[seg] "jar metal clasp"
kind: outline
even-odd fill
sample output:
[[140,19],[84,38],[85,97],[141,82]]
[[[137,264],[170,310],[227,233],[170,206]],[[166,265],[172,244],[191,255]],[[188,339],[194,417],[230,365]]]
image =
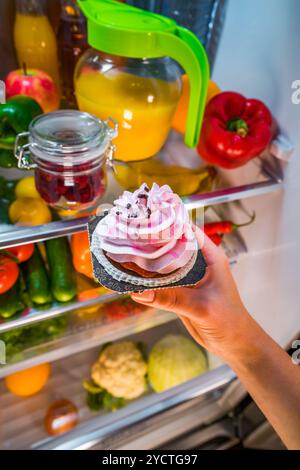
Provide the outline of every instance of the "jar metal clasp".
[[[108,119],[103,122],[108,126],[108,132],[111,140],[117,137],[118,135],[118,123],[111,117],[108,118]],[[114,156],[116,149],[116,145],[114,145],[111,141],[106,151],[106,164],[110,167],[115,171],[114,164],[114,160],[115,162]]]
[[[22,169],[26,169],[28,170],[36,168],[36,164],[33,162],[31,154],[29,149],[31,145],[31,144],[28,143],[28,136],[31,134],[28,132],[23,132],[18,134],[15,141],[14,150],[14,154],[18,161],[18,168]],[[23,144],[20,143],[22,139],[27,139],[27,143]]]

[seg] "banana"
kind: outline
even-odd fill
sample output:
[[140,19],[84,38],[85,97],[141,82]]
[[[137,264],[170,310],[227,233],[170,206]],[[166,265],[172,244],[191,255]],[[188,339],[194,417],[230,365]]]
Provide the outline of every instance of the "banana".
[[196,170],[172,165],[165,165],[158,161],[151,161],[148,160],[139,162],[128,162],[126,165],[114,163],[115,177],[121,186],[131,191],[136,190],[143,182],[150,186],[155,182],[160,186],[166,184],[170,186],[172,190],[181,196],[187,196],[199,192],[206,192],[211,190],[216,174],[216,170],[212,167],[206,166]]

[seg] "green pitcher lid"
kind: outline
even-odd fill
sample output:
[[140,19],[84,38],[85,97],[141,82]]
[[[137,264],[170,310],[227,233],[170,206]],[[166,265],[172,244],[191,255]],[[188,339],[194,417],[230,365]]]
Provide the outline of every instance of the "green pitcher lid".
[[88,42],[94,48],[110,54],[135,58],[154,58],[169,56],[180,64],[189,77],[190,87],[190,96],[185,138],[186,146],[195,147],[198,142],[205,106],[209,74],[209,66],[207,56],[201,43],[193,33],[179,25],[174,21],[166,17],[111,0],[78,0],[78,4],[87,18],[88,34]]

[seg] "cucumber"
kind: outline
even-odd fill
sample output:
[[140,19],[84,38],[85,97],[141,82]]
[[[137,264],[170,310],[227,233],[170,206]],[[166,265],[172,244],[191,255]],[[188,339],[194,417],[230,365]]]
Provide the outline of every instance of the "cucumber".
[[0,201],[0,224],[9,224],[11,223],[8,216],[8,212],[9,202],[1,200]]
[[75,272],[73,267],[72,256],[69,243],[67,237],[62,237],[54,239],[47,240],[45,244],[50,273],[51,289],[53,296],[58,302],[66,302],[71,300],[76,294]]
[[0,295],[0,316],[3,318],[9,318],[18,312],[22,311],[26,306],[22,299],[21,292],[21,281],[19,277],[15,284],[6,292]]
[[37,246],[35,246],[33,254],[30,259],[23,263],[21,266],[29,296],[33,303],[40,305],[48,304],[52,299],[50,287],[50,283],[47,271],[43,260],[39,250]]

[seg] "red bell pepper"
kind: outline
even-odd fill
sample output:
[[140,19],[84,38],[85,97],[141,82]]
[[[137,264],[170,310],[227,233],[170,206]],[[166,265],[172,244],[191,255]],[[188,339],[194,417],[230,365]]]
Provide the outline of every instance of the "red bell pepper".
[[233,92],[222,92],[211,99],[206,108],[198,149],[200,156],[209,163],[225,168],[231,169],[239,167],[243,165],[253,158],[261,154],[270,143],[272,136],[272,116],[268,108],[261,101],[254,99],[248,99],[240,94]]

